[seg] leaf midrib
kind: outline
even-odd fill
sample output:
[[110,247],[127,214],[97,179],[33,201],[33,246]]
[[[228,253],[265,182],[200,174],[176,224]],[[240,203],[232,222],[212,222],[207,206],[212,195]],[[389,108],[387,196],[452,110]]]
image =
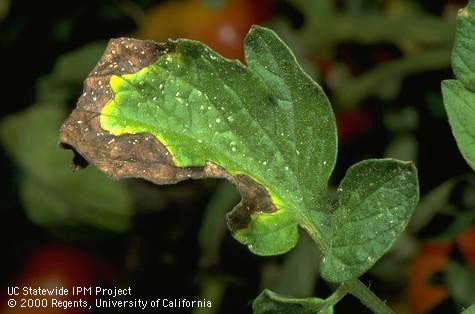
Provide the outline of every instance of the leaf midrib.
[[[293,151],[297,151],[298,141],[296,135],[297,133],[295,121],[296,121],[295,114],[296,101],[294,101],[296,98],[293,91],[294,89],[289,86],[283,78],[279,75],[267,67],[258,60],[254,60],[254,62],[258,63],[262,68],[271,73],[278,79],[279,79],[286,88],[286,93],[290,96],[289,100],[280,98],[275,96],[278,100],[292,102],[292,123],[293,127],[292,131],[293,135]],[[302,182],[293,169],[293,174],[298,186],[299,194],[300,198],[305,206],[305,210],[301,212],[307,212],[313,209],[317,210],[320,208],[313,208],[307,205],[309,201],[314,201],[315,198],[318,197],[317,191],[314,191],[310,200],[307,199],[307,194],[303,194]],[[268,51],[266,55],[271,57],[273,61],[272,62],[278,67],[281,72],[288,72],[288,69],[282,69],[279,62],[265,40],[259,37],[255,40],[261,41],[261,46]],[[302,73],[304,79],[307,79],[306,74],[299,66],[295,56],[291,55],[293,57],[294,65],[297,65],[297,70]],[[296,166],[298,172],[302,168],[301,158],[296,157]],[[306,151],[311,151],[307,153],[301,152],[302,156],[310,156],[310,152],[314,151],[310,145],[307,145]],[[311,161],[310,157],[305,158],[305,169],[308,169],[308,166]],[[267,85],[260,76],[256,74],[257,77],[267,86]],[[310,216],[307,215],[308,222],[312,224]],[[319,233],[317,230],[318,228],[314,225],[315,232]],[[319,187],[323,190],[318,192],[324,192],[325,188]],[[248,68],[253,72],[251,67]]]

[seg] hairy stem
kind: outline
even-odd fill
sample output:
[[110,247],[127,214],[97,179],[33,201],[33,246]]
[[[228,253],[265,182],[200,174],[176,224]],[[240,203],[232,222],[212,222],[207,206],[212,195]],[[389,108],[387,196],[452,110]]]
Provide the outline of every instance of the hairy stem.
[[364,284],[358,279],[354,279],[346,282],[343,285],[346,287],[347,291],[353,295],[357,298],[370,309],[377,314],[394,314],[391,308],[388,307],[385,302],[380,299]]
[[[331,296],[327,298],[328,303],[325,307],[334,305],[342,299],[348,292],[360,300],[365,305],[375,313],[378,314],[394,314],[394,312],[376,295],[364,284],[357,278],[352,280],[342,283],[336,291]],[[307,230],[307,231],[311,238],[320,246],[321,240],[321,236],[314,224],[311,221],[309,217],[304,217],[307,218],[307,223],[301,225]],[[321,253],[325,254],[324,249]]]
[[348,294],[348,287],[345,286],[347,285],[341,284],[329,297],[325,299],[325,305],[319,310],[322,311],[330,307],[332,307],[336,305],[342,298]]

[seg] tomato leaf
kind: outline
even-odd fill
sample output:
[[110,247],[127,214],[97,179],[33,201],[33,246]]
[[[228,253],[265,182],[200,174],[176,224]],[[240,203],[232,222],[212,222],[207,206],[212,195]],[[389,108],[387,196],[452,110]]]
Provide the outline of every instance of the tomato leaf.
[[35,105],[26,111],[8,116],[1,121],[0,128],[1,141],[6,150],[17,164],[21,174],[19,182],[20,188],[20,196],[28,216],[33,222],[53,230],[58,230],[67,227],[93,227],[118,232],[125,231],[129,227],[132,208],[132,200],[124,184],[109,180],[94,168],[77,174],[73,174],[70,167],[71,154],[58,148],[57,143],[57,129],[65,115],[62,107]]
[[199,42],[188,40],[180,40],[164,44],[126,39],[112,40],[103,58],[86,82],[86,90],[78,103],[78,107],[62,127],[61,141],[71,146],[88,160],[113,177],[141,177],[160,184],[167,184],[190,178],[214,177],[227,178],[237,186],[243,195],[242,201],[228,216],[228,225],[237,239],[248,246],[255,254],[268,255],[284,253],[296,244],[298,236],[297,224],[307,221],[310,210],[322,211],[328,179],[336,161],[336,127],[330,105],[321,88],[303,72],[288,47],[271,30],[255,27],[250,32],[245,43],[246,59],[250,67],[244,67],[240,62],[226,60]]
[[475,52],[475,38],[473,35],[475,31],[475,1],[471,0],[465,9],[460,10],[457,19],[457,26],[455,40],[452,55],[452,66],[457,80],[447,80],[442,82],[442,90],[444,102],[453,134],[457,142],[458,147],[468,164],[475,170],[475,60],[473,56]]
[[418,200],[418,186],[416,170],[413,164],[389,159],[374,159],[357,163],[350,168],[338,188],[338,206],[333,214],[332,227],[327,239],[329,245],[322,262],[321,275],[329,281],[341,282],[358,276],[370,268],[380,257],[386,253],[407,225]]
[[[330,281],[343,281],[360,276],[387,250],[405,226],[418,198],[417,179],[413,165],[392,160],[374,160],[358,164],[351,169],[342,184],[339,207],[335,210],[327,195],[327,183],[336,162],[336,134],[335,119],[328,100],[322,90],[301,68],[290,50],[272,30],[254,26],[245,40],[246,67],[238,61],[227,60],[199,42],[183,39],[162,44],[123,38],[111,41],[101,60],[86,81],[84,93],[74,111],[62,126],[61,141],[113,178],[140,177],[158,184],[171,184],[185,179],[211,177],[229,179],[240,191],[243,199],[227,216],[228,225],[235,238],[259,255],[272,255],[284,253],[294,247],[298,238],[298,226],[303,227],[320,246],[325,256],[323,276]],[[368,222],[383,240],[377,242],[357,220],[375,214]],[[347,236],[361,233],[365,244],[347,242]]]
[[252,305],[254,314],[315,314],[313,313],[329,314],[333,314],[333,307],[327,307],[323,309],[325,305],[325,300],[317,298],[294,298],[281,295],[266,289],[254,300]]

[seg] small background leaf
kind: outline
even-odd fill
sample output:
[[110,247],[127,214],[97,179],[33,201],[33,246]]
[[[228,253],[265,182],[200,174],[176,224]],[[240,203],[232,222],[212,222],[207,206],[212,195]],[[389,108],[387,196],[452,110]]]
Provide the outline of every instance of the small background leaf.
[[320,253],[314,241],[304,233],[300,235],[300,241],[295,248],[285,256],[283,263],[280,267],[269,267],[268,272],[268,278],[264,278],[264,288],[270,288],[271,290],[284,295],[291,295],[298,298],[307,297],[312,295],[318,278],[318,274],[320,259]]
[[306,298],[300,299],[288,297],[281,295],[266,289],[253,301],[253,314],[313,314],[317,313],[324,314],[333,314],[333,307],[329,307],[321,311],[319,310],[325,305],[325,300],[317,298]]
[[457,179],[454,178],[447,181],[438,186],[434,189],[428,193],[426,193],[419,203],[410,222],[408,226],[409,231],[415,234],[421,230],[425,226],[426,226],[435,215],[446,207],[450,197],[451,193],[457,182]]

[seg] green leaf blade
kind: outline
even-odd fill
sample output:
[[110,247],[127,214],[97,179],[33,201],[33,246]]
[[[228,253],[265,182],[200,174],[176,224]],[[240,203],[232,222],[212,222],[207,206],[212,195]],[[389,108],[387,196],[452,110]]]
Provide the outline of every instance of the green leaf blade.
[[356,164],[351,167],[338,187],[339,206],[333,214],[332,229],[327,239],[330,244],[322,263],[321,275],[327,280],[334,282],[342,282],[359,276],[369,269],[392,245],[398,236],[406,226],[418,200],[418,186],[416,170],[412,164],[389,159],[382,159],[378,160],[367,160]]
[[471,168],[475,170],[475,93],[465,88],[461,82],[454,80],[447,80],[442,83],[442,92],[445,106],[454,137],[463,156]]

